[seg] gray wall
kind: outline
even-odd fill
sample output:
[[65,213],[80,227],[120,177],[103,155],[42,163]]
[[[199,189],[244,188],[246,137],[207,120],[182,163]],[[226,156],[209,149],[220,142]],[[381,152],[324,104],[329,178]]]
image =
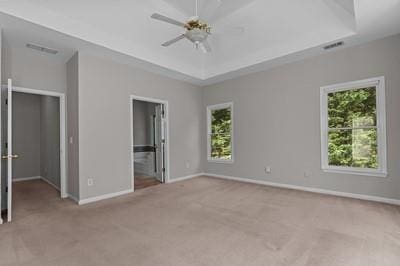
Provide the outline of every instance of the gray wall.
[[40,96],[40,172],[42,177],[59,189],[60,189],[60,119],[59,98],[50,96]]
[[62,92],[66,92],[66,64],[60,61],[57,55],[51,55],[23,47],[17,47],[9,45],[5,39],[3,39],[2,46],[2,83],[6,84],[8,78],[12,78],[14,86],[25,87],[35,89]]
[[[80,198],[82,199],[131,189],[131,180],[132,176],[131,167],[130,95],[136,95],[168,100],[170,112],[170,174],[172,179],[201,172],[201,155],[202,140],[201,135],[202,115],[202,93],[199,88],[184,82],[173,80],[122,64],[84,54],[79,54],[79,152]],[[90,187],[87,186],[87,178],[94,178],[94,185]],[[189,168],[185,168],[187,163],[191,164]]]
[[152,124],[151,116],[155,114],[155,108],[158,104],[140,101],[135,100],[133,104],[133,118],[134,144],[135,146],[142,145],[152,145],[153,141],[151,137],[151,130]]
[[40,163],[41,145],[41,96],[36,95],[14,92],[12,96],[13,124],[12,128],[13,132],[13,153],[19,155],[18,159],[13,161],[13,179],[32,177],[36,177],[41,175]]
[[[202,112],[204,121],[207,105],[233,101],[234,103],[235,164],[204,163],[205,172],[302,186],[369,195],[400,199],[400,143],[399,139],[400,133],[400,35],[342,50],[276,68],[268,71],[250,75],[227,81],[204,88],[204,104]],[[387,178],[325,173],[320,170],[320,86],[368,78],[385,75],[386,82],[388,161],[389,176]],[[272,167],[272,173],[268,176],[263,169],[267,165]],[[206,124],[204,123],[202,131],[203,139],[206,140]],[[304,171],[310,172],[312,176],[305,178]],[[203,145],[203,156],[206,157],[206,147]]]
[[79,72],[79,56],[77,52],[67,63],[67,125],[68,159],[67,176],[68,176],[67,180],[68,184],[67,183],[68,194],[76,199],[79,199],[79,116],[78,118],[79,112]]
[[[66,63],[57,55],[51,55],[28,49],[22,45],[21,47],[13,46],[9,45],[6,39],[2,38],[1,78],[3,84],[6,84],[8,78],[12,78],[14,86],[23,87],[48,91],[65,92],[67,87],[66,80],[67,73],[66,68]],[[68,147],[66,152],[68,154]]]

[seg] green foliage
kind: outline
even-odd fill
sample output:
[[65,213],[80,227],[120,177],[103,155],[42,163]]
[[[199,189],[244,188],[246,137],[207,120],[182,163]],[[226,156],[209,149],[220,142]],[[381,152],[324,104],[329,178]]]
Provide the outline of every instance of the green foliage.
[[231,109],[229,108],[214,110],[211,113],[211,157],[217,159],[232,159],[231,138]]
[[344,166],[364,168],[378,168],[377,141],[377,131],[376,127],[377,123],[376,108],[376,87],[342,91],[328,94],[328,124],[329,128],[328,139],[329,164],[336,166]]

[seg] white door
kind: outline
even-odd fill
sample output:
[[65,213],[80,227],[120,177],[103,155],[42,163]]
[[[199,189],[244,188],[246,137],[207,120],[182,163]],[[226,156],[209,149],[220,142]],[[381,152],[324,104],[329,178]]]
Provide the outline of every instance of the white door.
[[9,78],[7,87],[3,88],[2,86],[1,99],[2,107],[1,124],[2,128],[1,149],[2,158],[1,167],[2,183],[2,189],[3,195],[7,195],[1,198],[5,201],[2,203],[2,210],[3,208],[7,209],[7,219],[10,223],[12,216],[12,160],[19,156],[12,154],[12,82]]
[[162,104],[155,107],[155,145],[156,151],[155,149],[156,169],[156,176],[157,180],[163,183],[165,182],[165,161],[164,156],[165,144],[164,113],[164,107]]

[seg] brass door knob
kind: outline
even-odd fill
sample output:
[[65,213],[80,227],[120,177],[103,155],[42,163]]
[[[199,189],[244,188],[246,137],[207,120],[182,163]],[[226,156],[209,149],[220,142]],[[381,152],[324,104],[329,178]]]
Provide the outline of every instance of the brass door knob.
[[3,154],[2,159],[10,159],[8,158],[12,159],[16,159],[20,156],[16,155],[4,155]]

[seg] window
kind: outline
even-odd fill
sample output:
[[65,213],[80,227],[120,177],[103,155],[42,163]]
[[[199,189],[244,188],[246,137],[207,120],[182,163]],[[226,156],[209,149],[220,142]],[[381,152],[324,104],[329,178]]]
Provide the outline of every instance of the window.
[[208,123],[207,127],[208,137],[208,160],[214,162],[220,162],[233,163],[233,103],[227,103],[223,104],[220,104],[207,107],[207,119]]
[[327,172],[343,173],[364,175],[381,176],[387,176],[386,155],[386,130],[385,123],[386,119],[385,108],[385,90],[384,77],[371,79],[329,86],[321,88],[321,133],[322,169]]

